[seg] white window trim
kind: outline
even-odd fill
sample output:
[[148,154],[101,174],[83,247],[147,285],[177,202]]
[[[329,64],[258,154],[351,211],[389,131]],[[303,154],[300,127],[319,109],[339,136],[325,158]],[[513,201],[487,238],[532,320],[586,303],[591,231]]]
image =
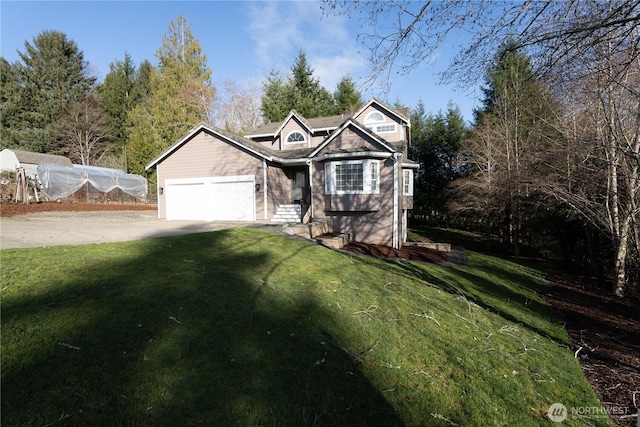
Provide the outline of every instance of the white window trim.
[[[355,194],[380,194],[380,163],[378,160],[368,159],[360,159],[358,160],[349,160],[326,162],[325,165],[325,194],[330,195]],[[363,190],[350,191],[336,190],[336,165],[345,165],[348,164],[363,164]],[[373,180],[373,168],[376,168],[377,172],[377,179]]]
[[404,169],[403,172],[403,195],[408,196],[413,196],[414,192],[414,177],[413,170],[408,169]]
[[[378,111],[370,111],[365,118],[364,122],[365,124],[374,123],[383,123],[385,120],[384,115]],[[371,116],[375,114],[379,115],[383,118],[379,120],[377,119],[372,119]]]
[[[395,133],[397,129],[396,124],[394,123],[387,123],[389,124],[384,124],[372,126],[366,126],[369,130],[377,134],[384,134]],[[384,127],[392,127],[392,129],[388,130],[381,131],[380,129]]]
[[[304,133],[299,131],[300,130],[296,130],[289,132],[286,136],[285,141],[284,139],[285,144],[293,145],[294,144],[302,144],[306,143],[307,138]],[[298,133],[302,135],[303,137],[303,141],[299,141],[289,142],[289,138],[293,133]]]
[[[374,132],[379,134],[388,133],[394,133],[396,130],[396,124],[394,123],[386,123],[388,124],[380,125],[376,126]],[[387,126],[391,126],[393,128],[390,130],[380,130],[380,128],[387,127]]]

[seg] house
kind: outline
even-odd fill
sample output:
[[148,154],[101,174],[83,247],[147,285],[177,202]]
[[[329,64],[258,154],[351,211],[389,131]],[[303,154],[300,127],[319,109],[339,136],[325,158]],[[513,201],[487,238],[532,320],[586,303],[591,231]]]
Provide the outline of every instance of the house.
[[409,112],[393,108],[374,98],[352,116],[336,116],[308,119],[293,110],[281,123],[270,123],[243,137],[206,125],[199,125],[147,165],[146,169],[157,168],[158,216],[170,220],[278,221],[303,222],[326,220],[335,231],[350,233],[354,241],[400,247],[406,237],[407,211],[413,207],[413,172],[419,165],[406,157],[410,138]]
[[71,167],[72,163],[71,160],[64,156],[32,152],[10,149],[4,149],[0,151],[0,170],[7,170],[14,172],[20,167],[24,167],[25,175],[28,177],[35,179],[37,175],[37,169],[39,164],[58,164],[56,165]]

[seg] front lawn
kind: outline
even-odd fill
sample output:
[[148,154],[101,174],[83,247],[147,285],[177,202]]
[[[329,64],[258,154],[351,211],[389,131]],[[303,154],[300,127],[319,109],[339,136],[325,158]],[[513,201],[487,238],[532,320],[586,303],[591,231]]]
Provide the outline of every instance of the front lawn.
[[[553,425],[546,417],[550,405],[557,402],[568,408],[600,406],[567,345],[567,338],[554,312],[535,293],[546,285],[537,272],[497,258],[471,253],[468,266],[454,268],[425,264],[393,262],[340,253],[316,245],[254,229],[241,229],[124,243],[2,251],[2,422],[4,426],[60,425],[346,425]],[[569,414],[567,425],[609,425],[609,419],[578,419]]]

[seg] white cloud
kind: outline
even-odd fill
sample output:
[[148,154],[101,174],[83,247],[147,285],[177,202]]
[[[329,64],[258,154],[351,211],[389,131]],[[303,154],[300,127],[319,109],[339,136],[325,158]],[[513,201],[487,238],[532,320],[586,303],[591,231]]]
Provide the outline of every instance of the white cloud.
[[308,58],[314,70],[314,75],[318,78],[324,87],[333,92],[341,78],[347,75],[351,76],[357,87],[358,79],[357,72],[361,71],[363,62],[357,53],[353,54],[348,52],[338,56],[326,57]]
[[348,18],[341,16],[323,14],[320,2],[297,1],[293,2],[260,2],[250,3],[248,31],[255,44],[255,54],[262,68],[269,70],[274,68],[284,73],[288,72],[299,51],[304,51],[316,77],[320,79],[322,85],[332,91],[341,77],[350,74],[355,80],[364,70],[365,64],[357,49],[356,33],[350,28]]

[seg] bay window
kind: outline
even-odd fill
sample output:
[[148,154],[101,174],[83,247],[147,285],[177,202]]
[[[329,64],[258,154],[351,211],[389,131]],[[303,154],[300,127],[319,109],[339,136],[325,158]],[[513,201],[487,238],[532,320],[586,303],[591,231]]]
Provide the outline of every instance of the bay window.
[[379,193],[379,160],[362,159],[360,160],[337,161],[325,163],[325,194],[375,194]]

